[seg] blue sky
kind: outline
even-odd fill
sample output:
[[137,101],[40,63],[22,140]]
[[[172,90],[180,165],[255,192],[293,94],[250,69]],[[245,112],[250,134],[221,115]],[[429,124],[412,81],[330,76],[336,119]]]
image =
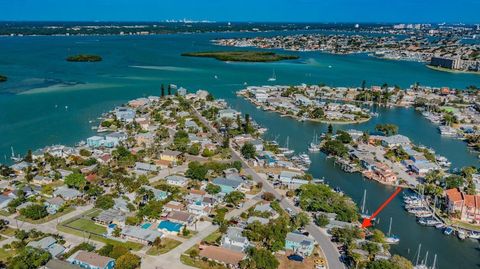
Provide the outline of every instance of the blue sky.
[[31,21],[90,21],[94,20],[105,21],[155,21],[186,18],[197,20],[227,21],[304,22],[453,22],[480,23],[480,18],[478,14],[480,7],[480,0],[331,0],[185,0],[0,0],[0,20]]

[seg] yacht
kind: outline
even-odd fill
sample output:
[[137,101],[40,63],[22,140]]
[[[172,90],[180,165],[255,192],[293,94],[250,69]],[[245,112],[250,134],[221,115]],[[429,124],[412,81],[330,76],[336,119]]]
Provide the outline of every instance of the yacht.
[[320,152],[320,147],[318,142],[318,138],[316,134],[315,133],[312,141],[310,144],[309,149],[308,147],[309,152]]
[[443,232],[445,235],[451,235],[454,231],[455,230],[451,227],[446,227]]
[[287,136],[286,144],[285,147],[281,148],[279,148],[280,152],[285,156],[289,156],[294,154],[294,150],[289,149],[289,137]]

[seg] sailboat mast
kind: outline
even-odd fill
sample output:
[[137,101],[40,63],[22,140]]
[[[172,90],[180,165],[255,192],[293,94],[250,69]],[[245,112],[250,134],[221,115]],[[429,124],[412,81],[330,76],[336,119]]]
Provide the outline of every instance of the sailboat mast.
[[427,250],[424,262],[424,265],[428,264],[427,263],[428,258],[428,254],[429,254]]
[[434,257],[433,263],[431,269],[435,269],[436,268],[436,264],[437,254],[435,254]]
[[365,210],[366,196],[366,190],[365,188],[364,193],[362,207],[362,213],[363,215]]
[[391,233],[392,222],[392,218],[391,216],[390,221],[388,233],[388,237],[390,237]]
[[416,261],[416,267],[418,264],[421,250],[421,244],[419,244],[417,256]]
[[13,146],[11,146],[11,156],[14,157],[15,157]]

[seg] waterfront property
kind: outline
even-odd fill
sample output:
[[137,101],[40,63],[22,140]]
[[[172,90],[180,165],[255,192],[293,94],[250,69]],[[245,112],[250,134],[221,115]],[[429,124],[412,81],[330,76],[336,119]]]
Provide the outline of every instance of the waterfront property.
[[465,193],[456,188],[445,190],[447,209],[448,213],[454,215],[454,217],[466,222],[477,224],[480,224],[480,195],[470,195]]

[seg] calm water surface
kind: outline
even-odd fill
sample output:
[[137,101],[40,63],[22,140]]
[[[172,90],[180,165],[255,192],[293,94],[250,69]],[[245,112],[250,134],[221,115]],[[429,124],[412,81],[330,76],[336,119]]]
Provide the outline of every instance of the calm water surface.
[[[173,35],[135,37],[0,37],[0,74],[8,75],[9,81],[0,85],[0,162],[10,154],[10,146],[20,153],[47,145],[61,143],[72,144],[93,134],[89,121],[94,121],[102,113],[133,98],[159,94],[160,83],[172,83],[186,87],[190,90],[205,89],[211,91],[217,98],[224,98],[235,108],[251,114],[261,124],[270,129],[266,137],[278,136],[280,143],[290,136],[290,145],[299,152],[305,151],[314,133],[326,132],[326,124],[302,123],[259,110],[234,94],[245,82],[249,85],[265,85],[274,69],[277,77],[277,84],[322,83],[339,86],[359,86],[364,79],[369,84],[381,84],[398,85],[405,87],[417,82],[425,85],[459,87],[463,88],[469,85],[480,85],[480,75],[446,73],[431,70],[418,63],[381,60],[362,55],[339,56],[313,52],[295,53],[302,57],[295,61],[271,63],[225,63],[210,59],[180,57],[181,52],[220,49],[211,44],[210,40],[225,37],[248,36],[253,34],[225,34]],[[413,260],[419,242],[430,254],[430,263],[435,252],[438,256],[439,268],[480,268],[479,242],[467,241],[461,242],[454,237],[447,237],[437,230],[420,226],[401,207],[401,201],[398,197],[380,215],[380,229],[387,231],[389,217],[394,219],[392,232],[401,237],[401,243],[392,250]],[[464,143],[458,140],[441,138],[435,127],[413,109],[378,109],[380,116],[360,125],[338,126],[334,128],[372,130],[377,123],[394,123],[400,126],[400,133],[411,137],[414,142],[434,148],[438,153],[449,158],[455,167],[479,164],[477,156],[468,151]],[[325,177],[332,186],[338,186],[359,203],[365,188],[368,193],[367,206],[372,211],[393,192],[392,188],[362,179],[360,175],[344,173],[322,154],[311,155],[313,161],[310,172],[316,177]],[[105,60],[98,63],[69,63],[64,60],[67,56],[79,53],[100,54]],[[289,34],[288,32],[276,33],[272,32],[261,35]]]

